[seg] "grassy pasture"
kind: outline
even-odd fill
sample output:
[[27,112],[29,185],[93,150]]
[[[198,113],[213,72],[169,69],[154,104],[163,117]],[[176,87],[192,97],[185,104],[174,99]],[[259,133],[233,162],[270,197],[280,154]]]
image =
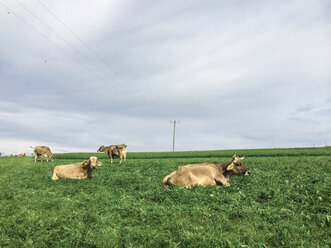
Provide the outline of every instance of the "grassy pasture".
[[[165,153],[128,153],[127,164],[118,165],[118,158],[112,165],[104,154],[89,154],[85,153],[67,154],[55,154],[55,163],[34,163],[33,157],[0,157],[0,247],[230,247],[330,247],[331,197],[331,147],[326,148],[240,150],[234,151],[208,151]],[[233,177],[230,182],[231,187],[195,187],[188,189],[176,188],[172,190],[166,189],[162,186],[162,179],[180,165],[210,161],[229,161],[234,152],[241,156],[246,155],[245,163],[252,173],[251,177]],[[51,181],[51,174],[55,165],[74,163],[86,159],[91,155],[97,155],[103,164],[93,172],[93,179]]]
[[[136,153],[129,153],[130,159],[167,158],[214,158],[212,157],[218,158],[223,157],[227,159],[231,158],[234,153],[238,153],[239,150],[241,155],[242,154],[248,157],[266,157],[299,156],[331,156],[331,147],[324,147],[320,148],[285,148],[263,149],[253,149],[231,150],[222,150],[200,151],[194,151],[172,152],[150,152],[146,153],[142,152]],[[88,157],[92,155],[98,156],[98,158],[108,158],[105,153],[65,153],[61,154],[57,154],[56,158],[65,159],[70,159],[77,158]]]

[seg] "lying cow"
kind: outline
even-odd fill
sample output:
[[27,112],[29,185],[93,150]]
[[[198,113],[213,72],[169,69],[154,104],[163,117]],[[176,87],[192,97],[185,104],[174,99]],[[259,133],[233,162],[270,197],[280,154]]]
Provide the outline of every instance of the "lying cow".
[[112,164],[113,162],[113,156],[116,157],[120,157],[120,165],[124,157],[124,162],[126,162],[126,157],[127,145],[123,144],[119,144],[121,145],[114,145],[106,146],[101,145],[97,151],[98,152],[104,152],[107,154],[111,161]]
[[53,171],[52,176],[52,180],[57,180],[61,178],[79,179],[92,178],[92,170],[96,168],[97,165],[102,166],[101,162],[97,161],[97,157],[92,157],[88,158],[90,159],[79,163],[73,164],[64,165],[56,166]]
[[40,155],[41,157],[41,163],[44,156],[45,159],[46,157],[46,159],[48,163],[48,158],[51,158],[51,161],[54,162],[54,157],[49,147],[45,146],[38,146],[34,147],[34,149],[35,163],[38,159]]
[[9,156],[20,157],[26,156],[26,153],[19,153],[21,154],[18,154],[14,155],[12,154]]
[[163,183],[165,187],[182,186],[188,187],[193,185],[212,186],[220,185],[231,186],[228,182],[233,175],[239,175],[243,174],[246,176],[250,175],[250,171],[247,169],[242,161],[245,157],[239,158],[235,153],[231,161],[220,163],[212,162],[208,162],[200,164],[190,164],[185,166],[181,166],[175,171],[167,176],[163,178]]

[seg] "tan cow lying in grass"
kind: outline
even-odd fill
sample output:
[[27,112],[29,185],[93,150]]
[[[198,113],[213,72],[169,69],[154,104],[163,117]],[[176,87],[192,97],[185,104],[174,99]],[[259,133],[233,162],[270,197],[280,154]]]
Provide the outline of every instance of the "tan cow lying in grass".
[[14,156],[18,157],[22,157],[26,156],[26,153],[19,153],[21,154],[13,155]]
[[211,186],[221,185],[230,186],[228,182],[233,175],[239,175],[243,174],[247,176],[250,175],[250,171],[247,169],[242,161],[244,158],[239,158],[235,153],[231,161],[221,163],[211,162],[204,163],[200,164],[190,164],[185,166],[181,166],[175,171],[167,176],[163,178],[163,183],[165,187],[182,186],[189,187],[194,185]]
[[97,157],[92,157],[88,158],[90,159],[82,162],[74,164],[63,165],[57,166],[54,168],[52,176],[52,180],[57,180],[61,178],[79,179],[92,178],[92,170],[96,168],[97,165],[102,166],[101,162],[97,161]]
[[104,152],[107,154],[111,161],[112,164],[113,162],[113,156],[116,157],[120,157],[120,165],[124,157],[124,162],[126,162],[126,157],[127,145],[123,144],[119,144],[121,145],[114,145],[106,146],[101,145],[97,151],[98,152]]

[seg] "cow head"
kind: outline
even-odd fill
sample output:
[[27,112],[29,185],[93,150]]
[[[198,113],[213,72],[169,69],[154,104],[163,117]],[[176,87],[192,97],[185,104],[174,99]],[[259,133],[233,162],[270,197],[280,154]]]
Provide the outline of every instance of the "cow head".
[[93,156],[88,159],[90,160],[85,160],[83,163],[83,168],[86,168],[95,169],[97,165],[100,166],[102,166],[102,163],[98,161],[97,162],[97,157]]
[[244,157],[240,158],[239,158],[235,153],[232,158],[232,159],[231,163],[227,166],[227,171],[231,171],[234,174],[239,175],[244,174],[246,176],[250,175],[250,171],[247,169],[242,160],[244,159]]
[[54,162],[54,155],[52,153],[51,157],[51,161]]
[[98,152],[103,152],[105,147],[102,145],[101,145],[97,151]]

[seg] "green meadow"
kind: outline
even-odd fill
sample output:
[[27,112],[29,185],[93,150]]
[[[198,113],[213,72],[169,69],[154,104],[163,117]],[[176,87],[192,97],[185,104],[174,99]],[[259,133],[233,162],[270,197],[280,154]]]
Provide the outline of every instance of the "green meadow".
[[[55,162],[34,162],[34,157],[0,157],[0,247],[230,247],[331,247],[331,147],[318,148],[237,150],[145,153],[127,153],[127,164],[119,164],[119,159],[115,159],[112,165],[104,153],[77,153],[55,154]],[[239,156],[245,156],[244,163],[252,173],[250,177],[236,176],[232,177],[229,187],[200,187],[165,189],[162,184],[163,177],[175,170],[181,165],[211,161],[223,162],[229,161],[235,152]],[[92,155],[97,156],[103,165],[92,172],[93,179],[77,180],[63,179],[56,181],[51,180],[52,171],[55,166],[83,161]]]

